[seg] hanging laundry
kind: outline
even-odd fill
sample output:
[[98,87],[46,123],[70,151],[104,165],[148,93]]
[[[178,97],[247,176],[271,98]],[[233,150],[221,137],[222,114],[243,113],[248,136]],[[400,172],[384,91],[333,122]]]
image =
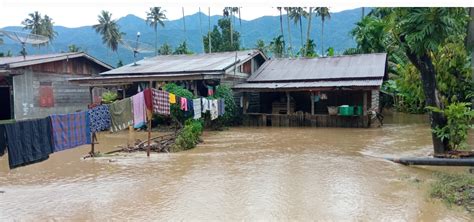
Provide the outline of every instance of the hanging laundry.
[[206,98],[202,98],[202,112],[205,113],[210,110],[210,100]]
[[111,124],[110,114],[108,105],[100,105],[95,107],[88,110],[90,125],[91,132],[98,132],[106,130],[110,128]]
[[5,128],[3,124],[0,124],[0,157],[4,155],[6,148],[6,141]]
[[131,98],[126,98],[119,101],[113,102],[115,103],[110,104],[109,109],[111,117],[111,132],[116,132],[125,129],[127,129],[129,125],[133,124],[133,118],[132,109]]
[[241,109],[243,106],[243,102],[244,98],[242,95],[240,98],[240,104],[239,102]]
[[211,120],[217,119],[218,117],[218,100],[214,99],[212,100],[210,100],[211,108],[210,106]]
[[207,86],[208,90],[208,96],[212,96],[214,93],[213,87],[211,86]]
[[187,101],[187,99],[183,97],[179,99],[181,100],[180,101],[181,107],[180,105],[181,110],[186,111],[188,110]]
[[152,89],[148,88],[144,90],[144,93],[145,105],[147,109],[148,110],[152,111],[153,109],[153,96]]
[[153,112],[158,114],[165,115],[170,115],[170,95],[168,92],[155,89],[152,89],[153,105]]
[[91,144],[91,138],[90,122],[88,112],[84,111],[68,114],[54,114],[50,116],[51,118],[53,136],[54,146],[54,152],[56,152],[76,147],[85,144]]
[[185,112],[185,116],[188,117],[193,117],[194,115],[193,100],[191,99],[187,99],[187,111]]
[[51,136],[52,129],[51,128],[51,118],[47,118],[30,120],[21,121],[4,125],[6,134],[5,134],[8,146],[8,152],[9,166],[11,169],[17,167],[39,162],[49,158],[49,154],[53,153],[53,142]]
[[219,116],[221,116],[225,114],[225,100],[223,99],[219,99]]
[[171,104],[175,104],[176,102],[176,95],[171,93],[169,93],[169,103]]
[[192,100],[193,102],[194,119],[198,119],[201,118],[201,111],[202,113],[201,104],[201,98],[197,98],[199,99],[194,99]]
[[140,92],[131,97],[132,102],[133,114],[134,128],[141,128],[146,125],[146,110],[144,94],[143,92]]

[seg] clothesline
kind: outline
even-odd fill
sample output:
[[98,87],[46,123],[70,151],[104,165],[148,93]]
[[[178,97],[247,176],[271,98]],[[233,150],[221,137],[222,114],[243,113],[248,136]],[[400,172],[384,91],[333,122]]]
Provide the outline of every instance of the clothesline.
[[208,99],[203,97],[192,99],[190,98],[180,97],[166,91],[154,89],[146,89],[131,97],[125,98],[107,105],[99,105],[90,108],[86,111],[77,112],[68,114],[54,114],[44,118],[25,120],[4,124],[0,124],[0,156],[4,155],[6,149],[8,153],[9,165],[10,169],[42,161],[48,159],[51,153],[73,148],[86,144],[91,144],[92,133],[110,129],[111,133],[131,127],[140,128],[146,125],[146,121],[151,119],[153,114],[166,115],[170,115],[170,105],[179,103],[180,109],[193,116],[194,119],[202,118],[202,113],[210,112],[211,120],[214,120],[225,113],[225,103],[223,99]]

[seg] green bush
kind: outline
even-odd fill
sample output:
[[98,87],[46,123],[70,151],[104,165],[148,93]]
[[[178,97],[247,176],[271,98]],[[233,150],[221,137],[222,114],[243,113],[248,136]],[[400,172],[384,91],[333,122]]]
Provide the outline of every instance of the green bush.
[[[185,88],[174,83],[169,83],[163,86],[163,90],[168,91],[166,92],[172,93],[179,97],[183,97],[189,99],[193,99],[193,93]],[[178,100],[176,104],[171,104],[170,108],[171,116],[174,119],[180,122],[180,123],[184,123],[186,119],[190,118],[190,116],[186,116],[184,111],[180,109],[179,101]]]
[[119,95],[115,92],[108,91],[108,92],[103,93],[102,96],[102,102],[106,104],[108,104],[112,103],[117,100],[118,96]]
[[207,97],[210,99],[224,99],[225,107],[225,111],[224,115],[215,120],[212,124],[215,128],[221,128],[225,126],[237,125],[240,121],[240,115],[239,115],[237,106],[234,100],[233,92],[230,86],[224,84],[218,86],[213,96]]
[[181,130],[177,137],[174,145],[172,148],[172,152],[176,152],[190,149],[195,147],[200,140],[200,137],[202,133],[203,129],[203,123],[199,120],[189,119],[187,120],[186,120],[184,128]]
[[449,139],[449,148],[453,150],[457,150],[465,148],[469,129],[472,128],[471,122],[474,117],[474,111],[470,109],[471,103],[462,103],[454,102],[442,110],[438,108],[432,107],[428,107],[431,111],[440,113],[444,114],[447,119],[447,124],[443,127],[438,127],[433,130],[437,137],[442,140]]

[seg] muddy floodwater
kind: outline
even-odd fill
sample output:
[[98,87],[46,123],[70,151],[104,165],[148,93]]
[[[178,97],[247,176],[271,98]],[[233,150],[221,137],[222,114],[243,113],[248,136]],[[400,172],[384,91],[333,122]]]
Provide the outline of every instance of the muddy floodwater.
[[[252,128],[238,127],[218,132],[205,132],[202,143],[197,148],[185,152],[169,154],[154,154],[148,159],[144,153],[137,153],[84,160],[80,158],[89,151],[90,147],[86,146],[53,154],[47,161],[9,171],[7,156],[0,157],[0,220],[20,219],[25,220],[125,220],[217,220],[221,221],[250,220],[362,220],[395,220],[426,221],[443,220],[472,221],[472,217],[461,208],[449,208],[439,201],[430,199],[426,191],[435,171],[466,171],[466,168],[447,169],[440,167],[408,167],[385,161],[383,157],[428,155],[432,151],[430,132],[423,116],[396,116],[388,116],[385,127],[366,129],[318,128]],[[99,137],[98,151],[106,152],[130,139],[126,132],[116,134],[102,133]],[[135,133],[135,138],[145,138],[145,133]]]

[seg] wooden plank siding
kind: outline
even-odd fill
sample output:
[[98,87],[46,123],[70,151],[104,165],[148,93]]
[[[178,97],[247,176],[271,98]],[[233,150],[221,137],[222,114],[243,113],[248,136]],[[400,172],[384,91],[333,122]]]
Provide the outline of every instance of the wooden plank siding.
[[71,59],[45,63],[29,66],[32,71],[37,72],[48,73],[69,74],[89,76],[97,74],[108,70],[85,58],[73,58]]
[[248,113],[243,115],[243,126],[255,126],[260,127],[264,126],[281,127],[333,127],[356,128],[365,128],[369,127],[369,121],[368,116],[352,116],[348,117],[342,116],[320,115],[312,115],[308,113],[282,114],[272,114],[252,113]]

